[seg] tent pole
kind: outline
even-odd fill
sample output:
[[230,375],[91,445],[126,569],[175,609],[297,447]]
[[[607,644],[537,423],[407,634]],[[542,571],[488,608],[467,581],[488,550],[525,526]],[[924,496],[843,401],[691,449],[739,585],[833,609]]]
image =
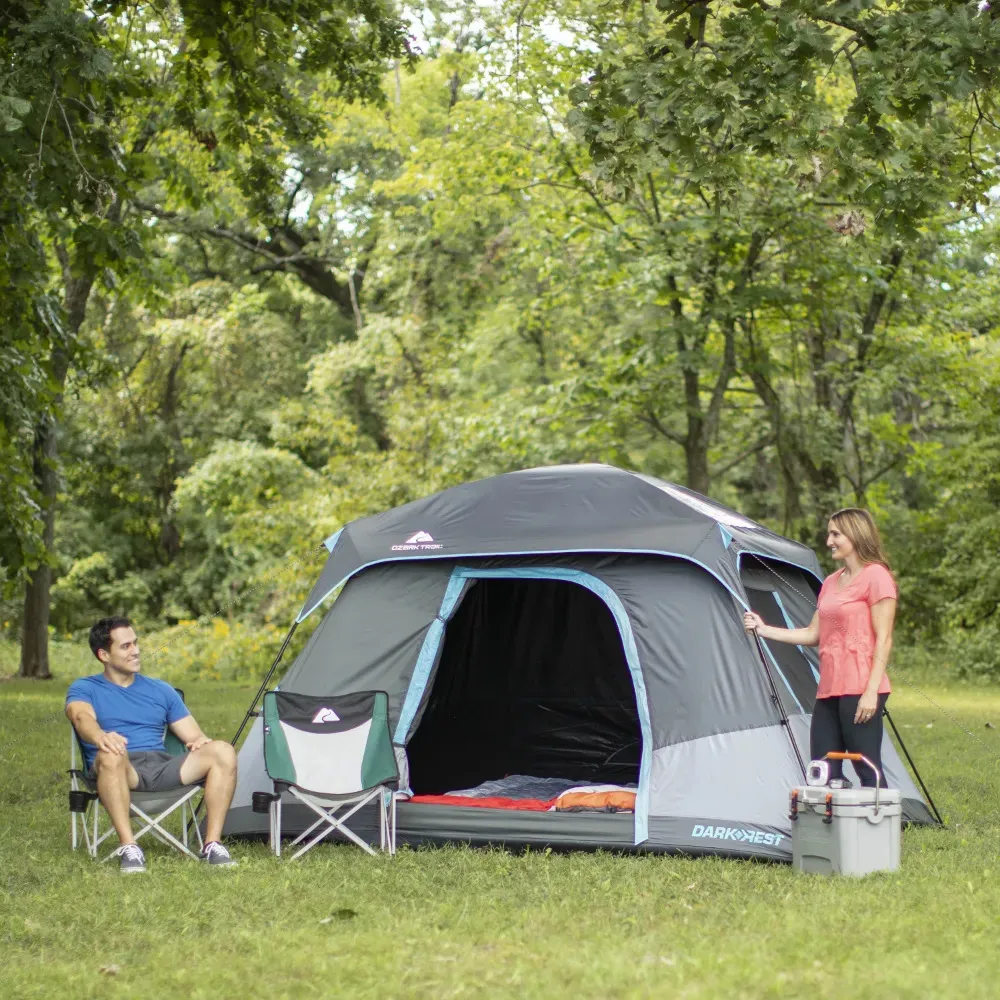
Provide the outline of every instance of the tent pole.
[[265,692],[298,626],[298,620],[294,621],[281,646],[269,670],[248,709],[236,733],[229,742],[235,746],[248,722],[254,714],[256,706]]
[[[286,635],[277,655],[244,717],[236,733],[229,742],[235,746],[247,723],[254,714],[254,709],[264,693],[285,652],[298,625],[297,619]],[[203,797],[196,809],[192,809],[191,816],[186,825],[185,833],[189,834],[194,825],[199,822],[204,804]]]
[[[295,620],[285,637],[276,657],[246,713],[236,733],[229,742],[235,747],[247,723],[254,714],[254,709],[264,693],[285,652],[298,625],[299,621]],[[196,809],[192,810],[192,814],[185,831],[189,833],[194,824],[200,821],[201,812],[204,805],[203,797]]]
[[936,818],[941,825],[945,826],[944,821],[931,796],[910,754],[888,709],[884,706],[883,713],[890,725],[898,743],[904,754],[911,770],[919,785]]
[[771,696],[780,717],[781,724],[785,728],[797,760],[803,779],[806,779],[806,767],[791,729],[789,720],[781,702],[761,639],[756,630],[752,630],[759,655],[763,664],[770,688]]

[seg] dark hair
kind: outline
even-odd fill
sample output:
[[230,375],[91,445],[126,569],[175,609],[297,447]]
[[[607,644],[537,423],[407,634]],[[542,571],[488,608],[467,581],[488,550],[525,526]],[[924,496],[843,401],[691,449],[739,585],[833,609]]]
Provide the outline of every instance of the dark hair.
[[92,626],[89,633],[89,644],[94,656],[98,658],[98,651],[102,649],[110,652],[111,642],[111,633],[114,629],[133,626],[128,618],[120,616],[112,616],[101,619]]

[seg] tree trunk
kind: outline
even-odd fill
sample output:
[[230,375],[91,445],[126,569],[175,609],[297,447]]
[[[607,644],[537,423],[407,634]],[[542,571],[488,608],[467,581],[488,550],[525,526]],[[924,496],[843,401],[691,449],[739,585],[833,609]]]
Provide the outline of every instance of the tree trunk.
[[[39,565],[30,576],[26,587],[23,612],[20,676],[47,680],[51,677],[48,652],[48,630],[50,615],[50,592],[52,580],[52,566],[46,561]],[[54,414],[48,413],[41,418],[36,427],[33,450],[33,472],[36,486],[42,498],[43,541],[47,558],[51,551],[54,538],[55,504],[58,487],[58,478],[56,466],[57,450],[57,427]],[[53,375],[61,388],[65,379],[67,367],[65,351],[55,352],[53,360]]]
[[[56,415],[60,406],[70,359],[65,347],[55,347],[52,356],[52,377],[59,390],[49,411],[41,417],[36,427],[33,451],[33,469],[35,484],[42,501],[43,537],[47,558],[50,554],[54,539],[55,513],[58,485]],[[46,561],[32,572],[27,582],[23,610],[20,676],[41,679],[51,679],[48,648],[48,633],[52,577],[52,566]],[[64,273],[67,338],[75,340],[81,327],[95,274],[90,267],[84,274],[74,277],[71,272],[68,255],[61,248],[59,254]]]
[[[52,568],[48,562],[42,562],[30,576],[26,587],[23,614],[21,654],[19,676],[46,679],[51,677],[48,653],[48,630],[50,614],[50,591],[52,579]],[[36,427],[33,460],[33,471],[35,482],[43,499],[42,517],[43,521],[42,537],[47,557],[51,549],[54,537],[55,499],[58,485],[55,465],[56,453],[56,424],[50,415],[45,415]]]

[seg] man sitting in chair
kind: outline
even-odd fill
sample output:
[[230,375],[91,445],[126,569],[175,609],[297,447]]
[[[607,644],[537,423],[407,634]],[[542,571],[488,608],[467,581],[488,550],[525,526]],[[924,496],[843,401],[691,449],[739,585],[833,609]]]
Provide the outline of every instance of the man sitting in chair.
[[[138,640],[129,620],[122,617],[101,618],[90,630],[90,647],[104,668],[103,673],[75,680],[67,692],[66,713],[83,745],[88,770],[96,776],[97,793],[119,837],[120,868],[122,872],[145,872],[145,858],[134,837],[130,819],[130,791],[163,791],[203,781],[206,812],[205,845],[200,857],[210,865],[227,866],[236,864],[220,841],[223,824],[235,790],[237,767],[236,750],[227,742],[206,737],[176,691],[166,682],[141,675]],[[188,752],[175,757],[166,752],[163,737],[167,726],[186,747]]]

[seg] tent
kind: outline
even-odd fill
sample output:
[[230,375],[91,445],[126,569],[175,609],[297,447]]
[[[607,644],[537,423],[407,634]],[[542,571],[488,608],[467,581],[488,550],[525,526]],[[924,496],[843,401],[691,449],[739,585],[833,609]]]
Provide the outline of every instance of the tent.
[[[602,464],[529,469],[471,482],[347,525],[324,543],[330,554],[292,629],[336,597],[282,681],[281,690],[314,696],[378,689],[388,694],[390,727],[412,791],[420,800],[513,775],[635,788],[634,811],[536,811],[404,801],[398,807],[398,838],[403,843],[460,842],[635,850],[790,859],[788,790],[801,782],[818,673],[812,649],[757,642],[742,629],[743,610],[751,606],[774,624],[804,625],[813,615],[822,572],[814,551],[685,488]],[[239,783],[225,830],[229,835],[265,835],[268,818],[251,811],[252,792],[270,790],[263,766],[259,717],[239,753]],[[883,753],[889,784],[902,790],[905,819],[922,824],[935,821],[887,736]],[[284,818],[289,832],[311,821],[290,803]]]

